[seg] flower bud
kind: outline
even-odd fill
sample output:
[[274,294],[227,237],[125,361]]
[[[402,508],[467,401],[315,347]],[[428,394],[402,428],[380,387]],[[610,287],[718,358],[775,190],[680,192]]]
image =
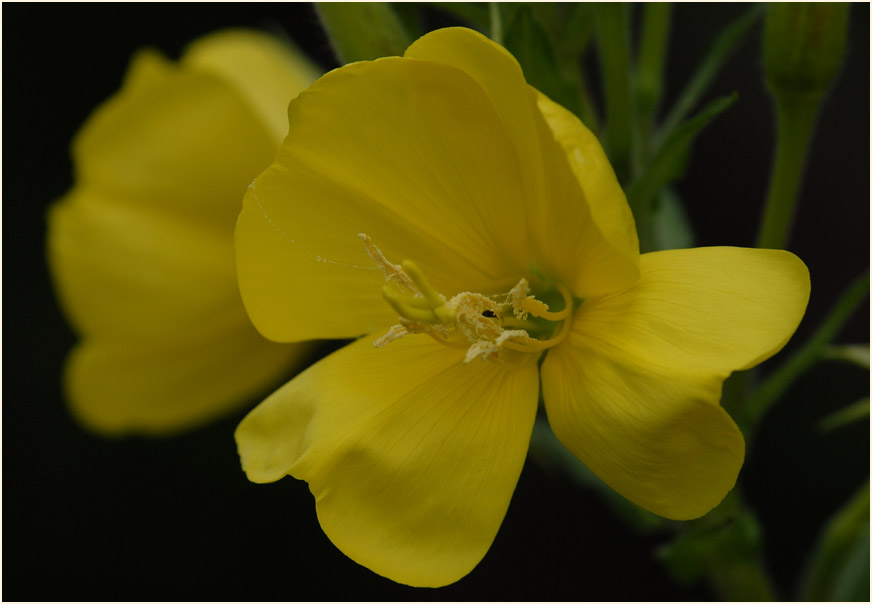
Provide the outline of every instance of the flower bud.
[[847,30],[849,5],[845,3],[771,3],[766,19],[763,43],[765,77],[772,90],[817,96],[825,94],[838,72],[844,55]]

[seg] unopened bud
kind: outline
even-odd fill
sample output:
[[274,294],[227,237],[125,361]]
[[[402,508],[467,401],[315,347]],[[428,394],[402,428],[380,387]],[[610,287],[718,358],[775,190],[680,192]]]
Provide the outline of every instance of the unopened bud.
[[811,3],[787,2],[770,4],[764,30],[764,64],[766,79],[773,91],[814,96],[825,94],[838,72],[844,55],[847,34],[849,3]]

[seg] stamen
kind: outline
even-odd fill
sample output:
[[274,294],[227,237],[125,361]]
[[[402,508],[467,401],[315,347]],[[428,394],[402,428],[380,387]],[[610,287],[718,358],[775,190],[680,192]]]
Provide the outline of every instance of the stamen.
[[366,246],[367,253],[382,271],[385,275],[386,280],[390,282],[392,278],[396,280],[401,284],[414,292],[415,290],[414,284],[404,272],[401,266],[390,263],[378,247],[374,245],[370,237],[363,233],[359,233],[358,237],[362,239]]
[[401,325],[393,325],[387,333],[378,339],[373,343],[374,347],[379,348],[383,347],[389,343],[406,335],[407,331],[405,327]]
[[563,298],[564,306],[562,310],[555,312],[546,311],[541,314],[535,314],[535,316],[551,321],[562,321],[566,319],[571,315],[573,308],[573,299],[571,294],[567,288],[558,282],[555,286],[556,288]]
[[[546,340],[539,340],[529,337],[522,342],[511,340],[506,341],[504,345],[510,349],[523,352],[540,352],[557,345],[564,340],[570,331],[567,324],[567,320],[571,314],[573,301],[572,296],[568,289],[561,284],[556,284],[556,287],[563,298],[564,308],[559,312],[547,314],[553,317],[562,317],[554,321],[560,321],[557,334]],[[549,320],[553,320],[546,317],[540,317]]]
[[[536,312],[530,311],[535,316],[554,322],[561,321],[567,318],[571,313],[572,309],[571,305],[558,312],[542,311]],[[571,297],[570,299],[570,305],[571,303]]]
[[[548,305],[531,294],[528,282],[523,278],[507,293],[494,299],[479,293],[461,292],[448,299],[429,284],[419,267],[412,260],[405,260],[399,266],[390,262],[366,234],[360,234],[370,256],[384,274],[387,282],[382,289],[384,298],[398,314],[400,324],[394,326],[383,336],[374,342],[375,347],[381,347],[408,334],[425,334],[444,345],[466,349],[465,363],[477,358],[485,360],[492,356],[511,365],[520,365],[534,361],[544,351],[562,342],[570,331],[568,324],[573,312],[573,298],[568,289],[559,283],[552,285],[563,298],[563,308],[556,312],[550,311]],[[544,335],[552,331],[542,321],[559,323],[549,339],[541,340],[529,334]],[[530,314],[540,321],[527,319]]]

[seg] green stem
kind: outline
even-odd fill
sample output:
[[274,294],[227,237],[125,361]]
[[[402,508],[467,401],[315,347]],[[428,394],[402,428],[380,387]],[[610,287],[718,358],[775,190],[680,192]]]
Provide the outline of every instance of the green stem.
[[499,6],[499,4],[495,2],[488,3],[490,26],[490,32],[489,37],[498,44],[503,45],[503,29],[502,18]]
[[623,3],[598,3],[593,6],[593,11],[597,25],[598,50],[605,92],[606,124],[605,141],[612,165],[620,182],[626,183],[630,176],[630,164],[632,156],[634,115],[632,106],[629,27],[629,7]]
[[869,291],[869,270],[853,282],[841,297],[824,322],[809,340],[781,366],[766,379],[749,402],[743,423],[753,426],[757,424],[760,419],[800,375],[821,358],[827,345],[837,334],[861,303],[868,297]]
[[808,149],[812,136],[822,97],[818,95],[792,94],[775,94],[775,106],[777,117],[777,137],[775,161],[761,226],[756,247],[772,249],[783,249],[786,245],[796,202],[808,154]]

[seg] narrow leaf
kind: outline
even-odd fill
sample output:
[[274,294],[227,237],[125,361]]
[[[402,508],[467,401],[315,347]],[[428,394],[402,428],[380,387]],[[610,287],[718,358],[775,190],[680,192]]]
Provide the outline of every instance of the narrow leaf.
[[869,370],[870,368],[870,349],[869,345],[840,345],[838,346],[829,346],[824,350],[823,359],[839,361],[850,363]]
[[316,11],[337,57],[342,64],[356,61],[371,60],[385,56],[401,56],[412,40],[403,27],[401,22],[388,3],[331,3],[323,2],[315,4]]
[[546,32],[534,16],[532,8],[525,5],[514,5],[517,7],[511,20],[505,29],[504,46],[518,59],[528,83],[577,115],[580,115],[579,90],[564,75],[558,62],[557,55]]
[[490,25],[490,17],[489,4],[482,2],[435,2],[433,5],[444,11],[454,15],[465,21],[475,29],[483,33],[488,33]]
[[423,24],[422,5],[418,3],[394,2],[391,6],[399,20],[402,26],[412,40],[414,40],[422,36],[425,32]]
[[587,48],[594,32],[594,20],[590,3],[570,3],[558,5],[566,10],[565,18],[561,22],[559,49],[577,60]]
[[819,422],[818,427],[823,432],[829,432],[835,429],[848,425],[857,421],[868,420],[870,415],[870,398],[866,397],[828,416]]
[[630,179],[633,150],[634,111],[631,90],[630,42],[629,29],[629,6],[622,3],[603,2],[593,4],[593,11],[597,28],[597,45],[600,64],[600,70],[604,85],[606,122],[604,142],[608,155],[619,181],[623,183]]
[[[739,507],[731,509],[730,495],[727,500],[706,516],[688,524],[687,530],[668,545],[661,547],[657,553],[677,582],[686,586],[692,586],[704,578],[709,579],[724,601],[770,601],[774,599],[773,587],[763,570],[761,539],[761,530],[758,520],[750,510]],[[734,506],[740,505],[736,497],[732,496]]]
[[650,137],[662,94],[672,7],[670,3],[651,2],[645,4],[643,8],[641,39],[637,56],[635,86],[640,133],[642,138],[639,146],[643,159],[648,155],[650,148]]
[[869,520],[870,502],[869,482],[827,523],[820,537],[809,567],[803,587],[801,599],[805,601],[869,601],[869,583],[870,579],[869,562],[870,524]]
[[859,306],[869,296],[869,274],[868,269],[865,274],[856,279],[842,295],[821,325],[807,342],[764,381],[752,397],[747,408],[747,425],[754,425],[763,415],[780,397],[798,377],[812,366],[821,358],[826,347]]
[[594,31],[594,21],[590,5],[586,3],[559,3],[536,2],[525,4],[531,8],[533,18],[545,33],[556,56],[560,74],[564,82],[567,97],[557,101],[573,111],[592,132],[598,135],[600,122],[597,108],[590,94],[583,67],[582,55],[587,49],[592,39]]
[[657,139],[662,142],[667,139],[675,128],[681,123],[706,92],[713,79],[721,68],[740,45],[748,34],[764,13],[766,8],[766,4],[756,4],[741,17],[726,28],[721,33],[715,40],[694,74],[660,128]]
[[[627,189],[628,200],[639,223],[639,217],[648,216],[651,210],[651,204],[656,194],[679,175],[686,155],[698,134],[716,117],[724,111],[736,101],[738,95],[734,94],[717,99],[709,104],[695,116],[674,130],[636,180]],[[644,233],[639,234],[644,237]]]

